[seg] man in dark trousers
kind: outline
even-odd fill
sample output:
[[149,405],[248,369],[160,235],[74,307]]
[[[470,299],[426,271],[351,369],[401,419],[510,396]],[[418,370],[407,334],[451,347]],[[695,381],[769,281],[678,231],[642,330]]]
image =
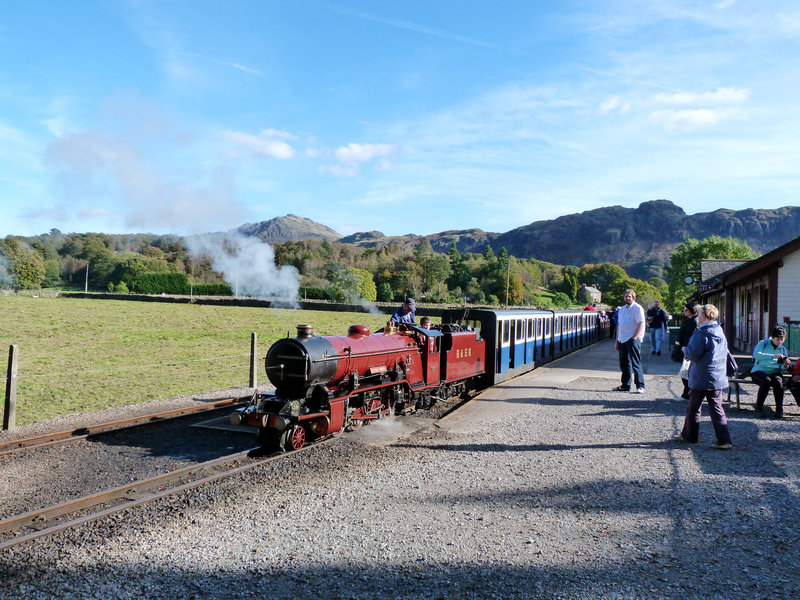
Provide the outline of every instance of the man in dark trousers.
[[661,308],[658,300],[655,300],[652,307],[647,312],[647,319],[650,329],[651,355],[661,355],[661,349],[665,331],[667,326],[668,316],[666,312]]
[[617,391],[631,391],[631,380],[635,381],[636,393],[645,393],[645,386],[641,358],[641,345],[645,330],[645,316],[643,307],[635,302],[636,294],[634,290],[628,289],[625,293],[624,298],[625,304],[618,309],[618,319],[616,341],[616,348],[619,353],[619,362],[622,373],[620,386],[613,389]]

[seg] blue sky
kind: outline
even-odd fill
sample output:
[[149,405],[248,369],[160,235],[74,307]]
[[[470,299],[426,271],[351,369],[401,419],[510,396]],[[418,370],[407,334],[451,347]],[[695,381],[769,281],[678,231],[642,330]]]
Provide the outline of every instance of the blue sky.
[[144,232],[188,234],[222,230],[291,213],[318,221],[344,234],[375,229],[393,235],[473,228],[502,232],[536,221],[610,205],[633,207],[651,199],[669,199],[690,214],[720,209],[771,208],[798,204],[800,166],[800,6],[791,1],[503,1],[354,2],[242,0],[83,0],[76,2],[33,0],[6,4],[0,18],[0,235],[35,235],[57,228],[64,232]]

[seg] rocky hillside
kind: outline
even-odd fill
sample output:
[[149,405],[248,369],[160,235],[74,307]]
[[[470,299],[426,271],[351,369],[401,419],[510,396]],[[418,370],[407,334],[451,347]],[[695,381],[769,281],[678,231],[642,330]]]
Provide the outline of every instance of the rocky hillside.
[[290,214],[282,217],[277,217],[267,221],[245,224],[236,229],[237,232],[247,236],[256,237],[266,242],[277,243],[302,239],[317,238],[332,240],[338,240],[341,236],[335,230],[309,219]]
[[[487,245],[493,245],[494,240],[501,234],[488,232],[478,229],[470,229],[468,230],[451,230],[426,236],[430,242],[433,249],[439,252],[448,252],[451,242],[455,242],[459,252],[483,252]],[[422,236],[411,234],[400,236],[386,236],[377,230],[370,232],[361,232],[339,239],[338,241],[368,248],[380,248],[392,243],[403,249],[412,249],[419,241]]]
[[493,242],[494,248],[504,247],[514,256],[531,256],[554,263],[582,265],[588,263],[610,262],[621,265],[634,277],[647,277],[659,274],[661,265],[665,264],[675,246],[690,237],[701,239],[714,235],[726,237],[732,236],[743,240],[760,253],[773,249],[800,235],[800,207],[735,211],[724,209],[689,216],[681,208],[666,200],[656,200],[643,203],[636,209],[614,206],[561,217],[554,220],[535,222],[500,235]]
[[[490,244],[496,253],[503,246],[513,255],[522,258],[532,258],[563,265],[611,262],[623,266],[633,277],[644,278],[662,274],[662,270],[675,246],[690,237],[701,239],[714,235],[736,237],[745,241],[758,252],[764,253],[793,239],[800,235],[800,207],[787,207],[775,209],[718,210],[689,216],[681,208],[666,200],[656,200],[643,203],[635,209],[614,206],[563,216],[553,220],[538,221],[501,234],[484,231],[480,229],[450,230],[427,236],[434,250],[446,252],[454,240],[460,252],[482,252]],[[364,247],[379,248],[393,243],[399,250],[411,250],[421,237],[412,233],[402,236],[386,236],[379,231],[363,232],[343,237],[331,229],[308,219],[288,214],[265,222],[241,226],[238,231],[271,242],[276,242],[312,238],[325,238]]]

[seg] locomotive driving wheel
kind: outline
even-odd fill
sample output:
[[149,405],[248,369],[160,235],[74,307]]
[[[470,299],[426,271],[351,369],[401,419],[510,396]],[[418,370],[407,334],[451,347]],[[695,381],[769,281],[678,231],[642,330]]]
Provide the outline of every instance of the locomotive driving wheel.
[[288,433],[285,443],[285,447],[287,451],[298,450],[305,446],[307,439],[307,434],[305,428],[301,425],[295,425]]

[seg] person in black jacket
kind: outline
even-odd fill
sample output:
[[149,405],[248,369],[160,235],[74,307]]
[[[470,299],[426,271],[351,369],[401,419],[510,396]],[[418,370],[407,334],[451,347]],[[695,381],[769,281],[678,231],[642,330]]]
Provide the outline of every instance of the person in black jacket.
[[[682,350],[687,346],[692,335],[697,327],[697,320],[699,305],[694,303],[687,303],[684,308],[684,313],[685,319],[679,330],[674,344]],[[683,390],[681,396],[675,398],[676,401],[683,401],[689,399],[689,390],[688,373],[686,376],[682,376]],[[681,371],[684,371],[683,364]]]

